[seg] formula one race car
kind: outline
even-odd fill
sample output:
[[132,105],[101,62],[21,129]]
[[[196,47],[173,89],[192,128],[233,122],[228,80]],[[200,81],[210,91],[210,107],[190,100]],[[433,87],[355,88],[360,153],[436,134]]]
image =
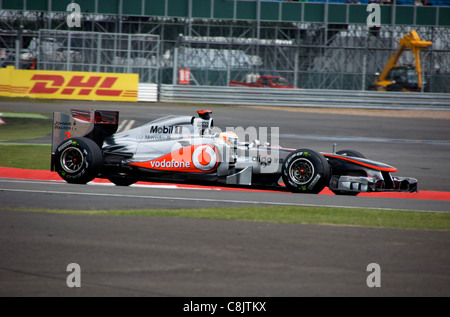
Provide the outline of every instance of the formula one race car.
[[[103,110],[82,110],[72,109],[71,115],[55,112],[53,122],[51,170],[56,172],[69,183],[84,184],[96,178],[105,178],[120,186],[127,186],[139,181],[181,182],[217,184],[236,186],[273,186],[294,192],[311,193],[318,193],[327,187],[336,194],[355,195],[361,192],[394,191],[417,192],[417,180],[413,178],[391,176],[397,169],[386,164],[367,159],[357,151],[344,150],[333,153],[322,153],[309,149],[290,149],[248,138],[254,129],[239,129],[223,131],[215,127],[209,110],[198,111],[198,116],[166,116],[130,130],[117,133],[120,112]],[[249,141],[240,142],[239,138]],[[275,132],[271,137],[277,136]]]

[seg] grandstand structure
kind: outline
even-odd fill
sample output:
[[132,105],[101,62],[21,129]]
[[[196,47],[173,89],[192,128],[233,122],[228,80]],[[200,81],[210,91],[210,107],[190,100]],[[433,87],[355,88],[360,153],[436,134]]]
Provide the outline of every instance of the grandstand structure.
[[[190,69],[191,84],[200,85],[225,86],[232,80],[242,80],[249,74],[276,74],[288,78],[296,87],[314,89],[337,89],[364,90],[374,81],[376,72],[381,72],[389,58],[398,49],[398,39],[415,29],[423,40],[433,41],[433,45],[421,54],[425,79],[433,92],[448,92],[450,85],[450,0],[428,0],[433,5],[415,6],[412,0],[396,0],[394,4],[380,4],[380,27],[367,26],[369,0],[360,0],[355,4],[340,0],[279,1],[249,0],[78,0],[74,1],[48,0],[0,0],[0,67],[14,65],[18,68],[29,68],[33,60],[37,69],[50,70],[138,73],[142,83],[178,84],[178,69]],[[70,27],[67,22],[71,12],[66,8],[72,1],[80,7],[80,27]],[[400,61],[404,64],[413,63],[413,55],[406,52]]]

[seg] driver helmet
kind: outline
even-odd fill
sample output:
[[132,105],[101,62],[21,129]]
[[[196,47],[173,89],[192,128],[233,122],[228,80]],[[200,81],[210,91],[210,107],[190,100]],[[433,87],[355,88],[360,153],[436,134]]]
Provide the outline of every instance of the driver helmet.
[[235,132],[231,131],[224,131],[226,132],[222,132],[219,134],[219,138],[223,139],[228,145],[232,147],[237,148],[238,144],[238,136]]

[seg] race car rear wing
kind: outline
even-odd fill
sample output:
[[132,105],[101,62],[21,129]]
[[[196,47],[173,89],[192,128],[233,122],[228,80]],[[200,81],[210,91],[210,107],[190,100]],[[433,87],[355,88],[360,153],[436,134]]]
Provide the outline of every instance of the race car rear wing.
[[76,137],[84,137],[89,138],[96,142],[101,149],[103,142],[107,136],[114,134],[117,130],[118,126],[119,115],[119,111],[99,110],[89,110],[71,109],[71,115],[54,111],[53,118],[52,143],[52,156],[51,169],[53,172],[53,157],[58,146],[65,140]]

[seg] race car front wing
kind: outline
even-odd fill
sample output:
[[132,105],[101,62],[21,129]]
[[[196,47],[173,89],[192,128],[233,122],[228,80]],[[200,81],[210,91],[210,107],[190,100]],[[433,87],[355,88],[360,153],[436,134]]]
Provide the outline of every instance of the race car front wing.
[[388,173],[378,172],[366,177],[357,176],[333,175],[330,181],[329,188],[333,191],[352,193],[367,192],[385,192],[389,191],[402,192],[417,192],[417,179],[408,177],[393,177]]

